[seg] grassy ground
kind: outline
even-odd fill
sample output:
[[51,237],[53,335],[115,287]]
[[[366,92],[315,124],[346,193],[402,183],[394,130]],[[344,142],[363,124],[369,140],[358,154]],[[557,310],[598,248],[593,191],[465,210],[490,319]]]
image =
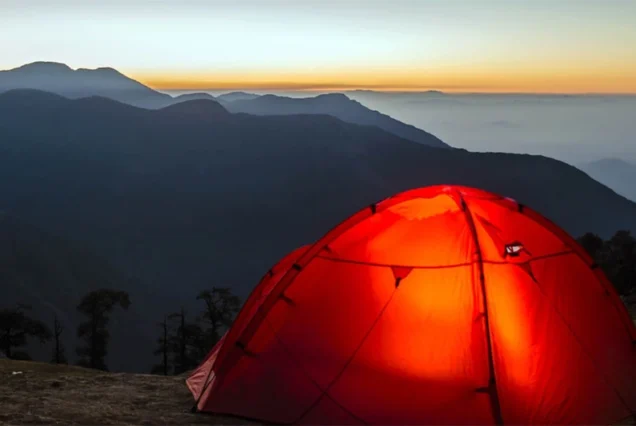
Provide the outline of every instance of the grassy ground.
[[86,424],[182,425],[189,424],[246,424],[241,420],[204,414],[190,414],[193,400],[184,382],[184,377],[170,377],[136,374],[105,373],[85,368],[0,359],[0,424],[61,424],[65,425]]

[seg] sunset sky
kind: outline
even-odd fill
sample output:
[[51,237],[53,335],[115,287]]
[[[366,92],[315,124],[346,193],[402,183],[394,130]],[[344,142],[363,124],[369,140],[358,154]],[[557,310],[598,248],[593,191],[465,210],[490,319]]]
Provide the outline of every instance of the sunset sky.
[[433,89],[458,92],[572,92],[636,93],[636,0],[339,0],[165,1],[119,0],[99,1],[37,0],[0,0],[0,69],[12,68],[29,62],[46,60],[66,63],[72,68],[110,66],[157,89],[181,89],[324,90],[333,89],[424,90]]

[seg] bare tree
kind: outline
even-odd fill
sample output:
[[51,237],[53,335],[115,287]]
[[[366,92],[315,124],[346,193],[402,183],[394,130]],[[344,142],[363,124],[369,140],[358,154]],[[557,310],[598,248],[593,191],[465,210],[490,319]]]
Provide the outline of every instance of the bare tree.
[[65,349],[63,344],[61,341],[61,335],[65,329],[61,323],[56,315],[54,315],[54,323],[53,330],[54,346],[53,351],[52,358],[51,362],[58,364],[68,364],[65,354]]

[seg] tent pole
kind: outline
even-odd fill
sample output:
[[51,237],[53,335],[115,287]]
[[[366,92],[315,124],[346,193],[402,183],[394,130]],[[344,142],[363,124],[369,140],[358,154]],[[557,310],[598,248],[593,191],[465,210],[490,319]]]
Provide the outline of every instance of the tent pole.
[[486,287],[482,253],[478,238],[477,232],[472,214],[462,195],[457,193],[469,227],[475,244],[475,252],[477,256],[477,260],[482,300],[483,314],[485,329],[485,335],[487,343],[487,347],[489,371],[489,381],[487,390],[490,396],[492,414],[497,425],[504,425],[501,411],[501,407],[497,389],[495,372],[493,355],[491,329],[490,326]]

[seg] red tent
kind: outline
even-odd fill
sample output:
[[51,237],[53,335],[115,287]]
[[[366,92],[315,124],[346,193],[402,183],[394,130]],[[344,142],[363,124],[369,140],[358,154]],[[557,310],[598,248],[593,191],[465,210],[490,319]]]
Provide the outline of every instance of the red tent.
[[437,186],[404,192],[366,208],[344,221],[309,248],[300,249],[284,259],[254,291],[227,336],[188,381],[200,411],[230,414],[278,423],[387,424],[610,424],[623,421],[636,413],[636,331],[623,304],[601,271],[571,237],[540,215],[513,200],[467,187]]

